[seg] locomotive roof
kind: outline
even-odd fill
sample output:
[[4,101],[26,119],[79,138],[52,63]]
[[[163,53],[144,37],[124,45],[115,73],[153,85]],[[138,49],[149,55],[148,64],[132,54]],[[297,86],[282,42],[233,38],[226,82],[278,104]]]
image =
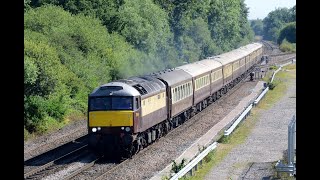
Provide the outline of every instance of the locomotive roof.
[[118,96],[125,96],[152,95],[161,91],[165,91],[165,87],[164,83],[160,81],[160,80],[150,76],[141,76],[137,77],[131,77],[127,79],[122,79],[102,85],[94,90],[90,95],[91,96],[111,96],[109,95]]
[[102,85],[94,90],[89,96],[91,97],[102,96],[135,96],[139,95],[139,92],[134,88],[133,87],[121,82],[112,82]]
[[158,79],[153,77],[149,75],[142,75],[144,76],[133,77],[127,78],[129,79],[122,79],[117,81],[119,81],[127,84],[131,86],[137,90],[141,95],[152,95],[161,91],[165,91],[165,84]]
[[192,76],[188,73],[181,69],[168,69],[166,70],[154,73],[152,73],[152,75],[167,82],[169,86],[174,86],[172,85],[178,84],[182,82],[187,80],[191,80],[192,78]]
[[213,69],[209,67],[204,65],[204,64],[196,62],[188,64],[187,64],[177,67],[177,69],[181,69],[188,73],[194,77],[195,77],[202,74],[209,72]]

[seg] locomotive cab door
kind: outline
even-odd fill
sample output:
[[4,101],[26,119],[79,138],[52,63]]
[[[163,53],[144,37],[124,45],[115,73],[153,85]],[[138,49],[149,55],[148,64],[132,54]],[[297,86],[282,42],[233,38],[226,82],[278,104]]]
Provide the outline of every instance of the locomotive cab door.
[[135,96],[134,99],[134,124],[133,122],[134,126],[134,131],[133,131],[134,133],[138,132],[138,130],[140,127],[141,113],[141,96]]

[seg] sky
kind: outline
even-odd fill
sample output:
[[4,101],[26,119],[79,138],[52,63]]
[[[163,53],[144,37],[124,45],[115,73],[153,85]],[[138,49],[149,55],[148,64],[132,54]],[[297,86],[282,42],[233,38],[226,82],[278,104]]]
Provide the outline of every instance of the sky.
[[273,11],[277,8],[282,8],[286,7],[287,8],[292,8],[295,4],[296,6],[296,0],[245,0],[245,3],[249,9],[249,13],[248,18],[250,20],[260,18],[258,19],[263,19],[267,16],[269,12]]

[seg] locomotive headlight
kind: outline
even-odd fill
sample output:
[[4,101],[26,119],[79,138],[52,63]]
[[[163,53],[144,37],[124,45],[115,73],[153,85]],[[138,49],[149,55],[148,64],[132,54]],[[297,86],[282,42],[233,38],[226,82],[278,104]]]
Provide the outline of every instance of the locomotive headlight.
[[92,132],[96,132],[97,130],[97,128],[92,128]]
[[121,127],[122,130],[124,130],[124,127]]
[[130,130],[129,126],[128,128],[127,126],[125,129],[126,132],[129,132]]
[[101,127],[98,127],[97,130],[100,131],[101,129]]

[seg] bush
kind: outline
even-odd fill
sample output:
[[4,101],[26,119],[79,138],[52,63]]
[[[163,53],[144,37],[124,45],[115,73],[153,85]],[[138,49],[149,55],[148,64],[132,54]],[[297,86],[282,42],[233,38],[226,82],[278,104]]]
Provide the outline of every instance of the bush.
[[27,129],[24,127],[24,140],[26,140],[30,138],[31,136]]
[[208,155],[204,157],[204,161],[207,163],[211,161],[213,158],[216,151],[217,150],[215,150],[211,151],[211,152],[207,154]]
[[286,52],[296,52],[296,43],[290,43],[285,39],[284,39],[281,44],[280,46],[280,50]]
[[173,159],[173,163],[171,171],[175,173],[177,173],[186,165],[184,164],[186,161],[187,160],[183,158],[180,164],[176,164],[176,163]]
[[276,87],[276,83],[273,83],[269,82],[268,85],[269,89],[272,90]]
[[49,116],[46,116],[40,123],[36,128],[36,130],[37,134],[41,134],[40,135],[44,133],[52,131],[57,130],[63,126],[64,124],[63,122],[59,123],[61,122],[55,121],[57,120]]

